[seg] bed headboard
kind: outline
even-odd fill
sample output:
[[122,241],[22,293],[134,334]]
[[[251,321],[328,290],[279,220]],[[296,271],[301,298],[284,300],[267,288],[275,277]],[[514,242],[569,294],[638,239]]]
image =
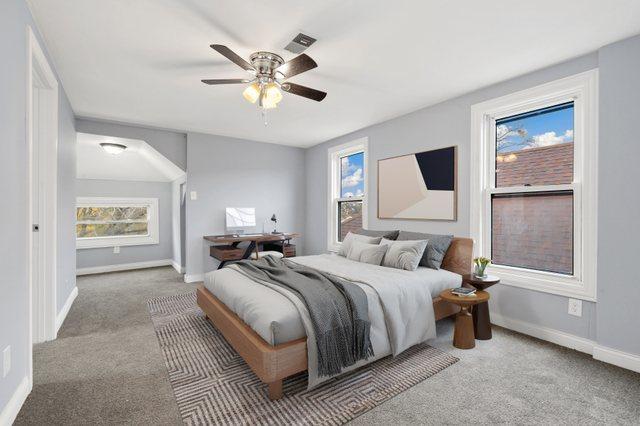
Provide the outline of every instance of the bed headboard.
[[454,237],[445,255],[441,266],[442,268],[462,275],[471,272],[472,267],[473,247],[473,240],[470,238],[466,238]]

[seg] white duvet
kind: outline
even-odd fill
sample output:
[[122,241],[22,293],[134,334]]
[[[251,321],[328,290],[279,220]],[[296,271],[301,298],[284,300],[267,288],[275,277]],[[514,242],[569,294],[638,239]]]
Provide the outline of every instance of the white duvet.
[[[297,263],[330,273],[357,283],[366,292],[371,326],[371,339],[375,356],[348,368],[344,372],[354,369],[390,354],[397,355],[411,346],[435,337],[435,323],[432,301],[432,292],[461,285],[461,276],[448,271],[421,268],[417,271],[407,271],[356,262],[337,255],[324,254],[320,255],[298,257],[291,259]],[[205,274],[205,287],[241,318],[264,339],[271,344],[280,344],[306,335],[309,365],[309,389],[330,378],[317,376],[317,357],[314,333],[306,306],[294,295],[285,289],[266,283],[257,283],[233,266]]]

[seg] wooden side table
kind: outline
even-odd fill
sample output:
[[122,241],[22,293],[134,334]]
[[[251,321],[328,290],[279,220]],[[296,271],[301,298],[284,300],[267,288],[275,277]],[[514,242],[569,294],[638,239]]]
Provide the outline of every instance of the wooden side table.
[[[490,340],[492,336],[489,309],[487,301],[476,305],[473,311],[473,322],[475,338],[479,340]],[[500,281],[499,277],[490,275],[485,278],[478,278],[473,273],[463,275],[463,283],[468,284],[479,290],[483,291]]]
[[487,302],[489,299],[489,293],[479,290],[477,290],[474,296],[459,296],[451,293],[450,288],[440,293],[441,298],[449,302],[460,306],[461,310],[456,315],[453,344],[456,348],[463,349],[470,349],[475,347],[475,339],[473,323],[471,311],[475,305]]

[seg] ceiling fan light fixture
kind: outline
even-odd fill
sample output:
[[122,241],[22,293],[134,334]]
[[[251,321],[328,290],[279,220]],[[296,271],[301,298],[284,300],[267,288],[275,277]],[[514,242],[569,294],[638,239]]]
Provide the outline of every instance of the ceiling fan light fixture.
[[258,83],[254,83],[250,85],[243,91],[243,97],[248,101],[251,103],[256,103],[260,96],[260,86]]
[[269,83],[264,86],[263,91],[263,103],[268,102],[266,103],[273,104],[277,104],[281,101],[283,97],[276,83]]
[[127,148],[127,146],[122,144],[112,143],[100,143],[100,145],[104,150],[106,152],[112,155],[118,155],[125,151]]

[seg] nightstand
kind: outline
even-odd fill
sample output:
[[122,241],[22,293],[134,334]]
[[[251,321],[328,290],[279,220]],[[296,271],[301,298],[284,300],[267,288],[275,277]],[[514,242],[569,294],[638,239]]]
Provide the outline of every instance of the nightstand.
[[[473,321],[475,338],[479,340],[488,340],[492,338],[489,309],[487,301],[475,307],[473,311]],[[479,290],[485,290],[500,281],[499,277],[489,275],[484,278],[479,278],[472,274],[465,274],[463,277],[463,283],[470,285]]]
[[474,305],[485,303],[489,300],[489,293],[479,290],[477,290],[474,296],[459,296],[451,293],[450,289],[440,292],[440,297],[448,302],[458,305],[462,309],[456,315],[454,335],[453,340],[453,344],[456,348],[463,349],[470,349],[475,347],[475,340],[473,322],[471,311],[473,310]]

